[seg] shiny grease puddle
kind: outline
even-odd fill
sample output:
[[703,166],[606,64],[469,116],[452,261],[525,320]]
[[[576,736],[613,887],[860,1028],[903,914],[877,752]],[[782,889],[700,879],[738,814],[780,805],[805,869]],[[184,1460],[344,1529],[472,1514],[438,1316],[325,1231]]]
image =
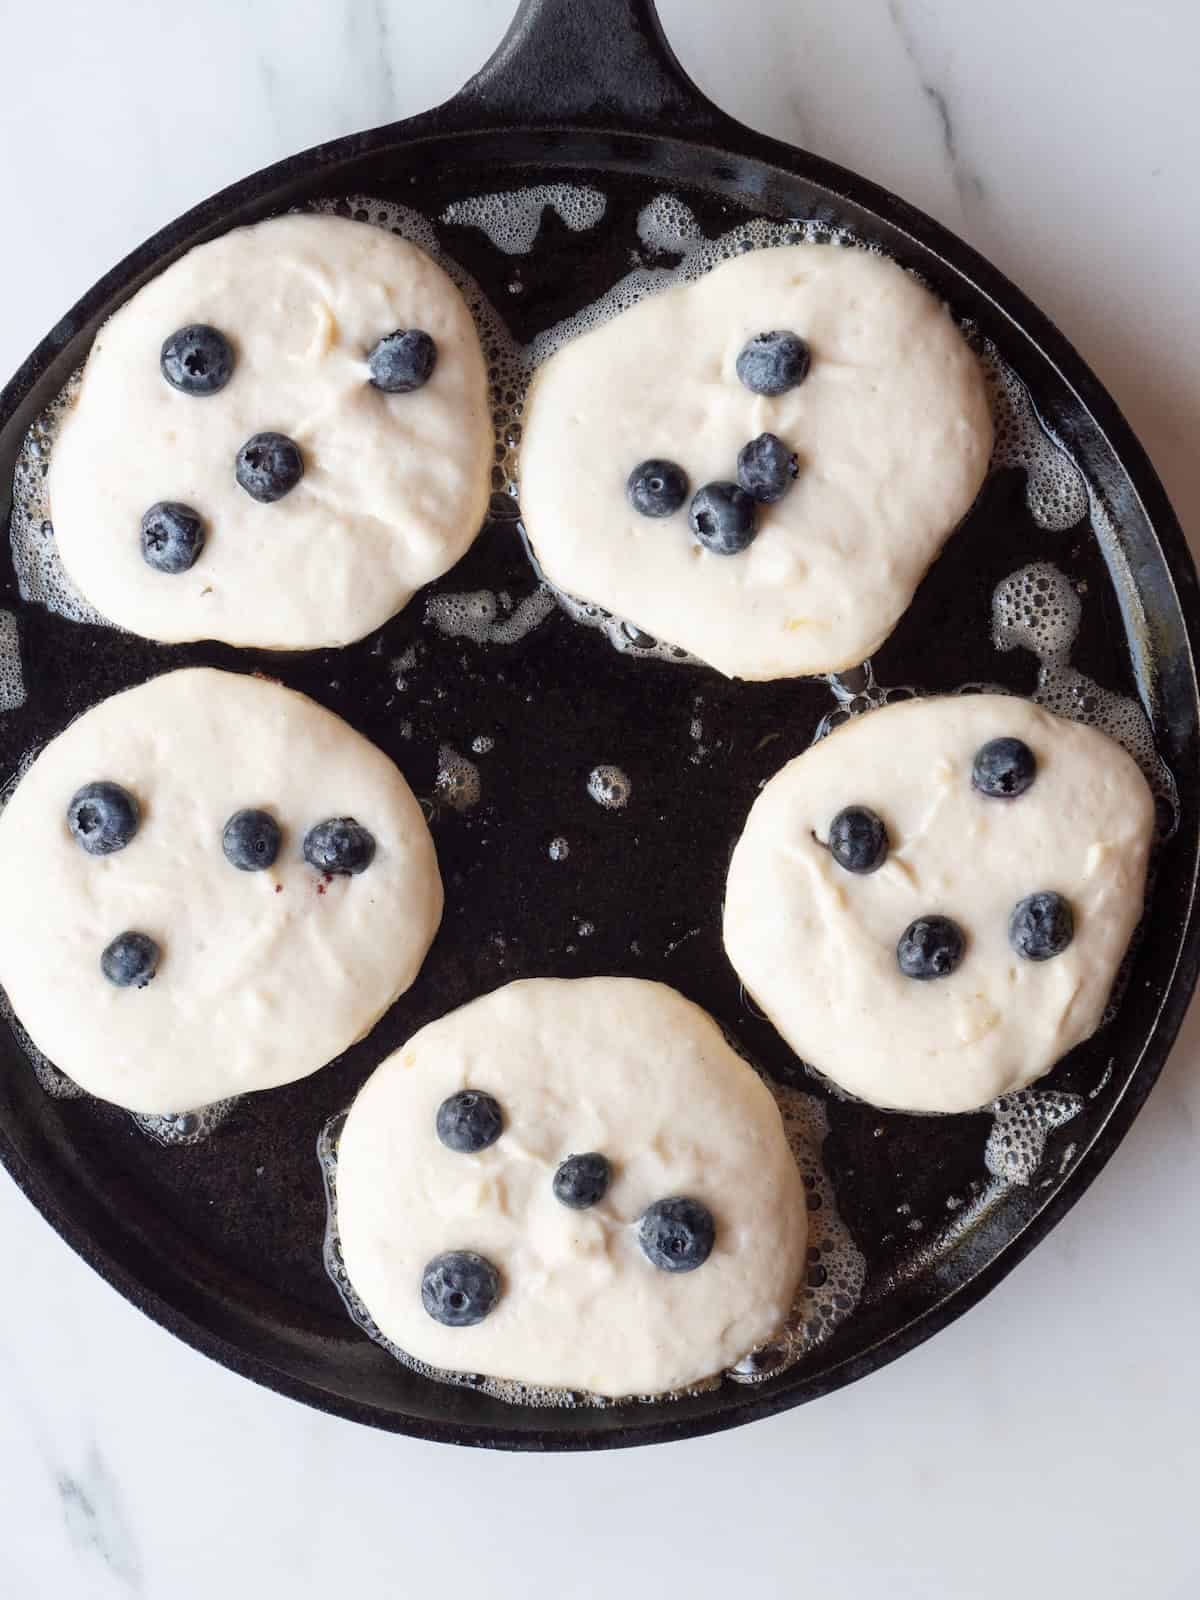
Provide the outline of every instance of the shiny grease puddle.
[[[473,552],[369,642],[324,657],[325,686],[300,683],[392,751],[423,800],[443,854],[494,862],[504,849],[513,804],[541,810],[531,836],[543,868],[560,876],[544,898],[573,903],[528,937],[512,878],[493,886],[463,863],[447,875],[448,913],[481,948],[457,1001],[517,976],[614,971],[676,983],[737,1028],[776,1093],[813,1208],[809,1274],[781,1340],[728,1375],[746,1382],[777,1374],[823,1342],[856,1306],[869,1268],[840,1214],[826,1167],[828,1118],[853,1104],[860,1135],[884,1150],[894,1118],[848,1101],[789,1055],[726,971],[719,945],[720,890],[729,849],[754,793],[786,760],[845,720],[903,695],[991,688],[1026,693],[1055,712],[1103,727],[1137,758],[1159,798],[1164,833],[1173,823],[1175,794],[1138,701],[1098,683],[1071,661],[1097,579],[1077,576],[1087,521],[1111,557],[1117,546],[1102,506],[1065,448],[1043,428],[1027,391],[993,348],[975,338],[992,397],[997,436],[984,510],[1022,529],[1023,560],[995,576],[985,603],[971,611],[977,656],[1019,651],[1036,662],[1036,679],[1020,688],[940,676],[913,686],[911,668],[891,671],[907,617],[871,663],[824,679],[735,687],[673,646],[545,582],[523,541],[516,495],[524,392],[537,365],[568,339],[671,284],[688,281],[741,250],[810,240],[861,249],[851,236],[810,222],[748,221],[712,239],[679,197],[657,194],[637,214],[638,253],[627,274],[590,305],[519,344],[427,218],[396,204],[358,197],[316,206],[409,236],[441,261],[469,299],[488,358],[496,427],[492,521]],[[979,1158],[946,1175],[945,1193],[906,1194],[894,1204],[892,1240],[917,1268],[930,1249],[947,1250],[1014,1186],[1054,1183],[1075,1152],[1066,1144],[1044,1177],[1048,1140],[1084,1109],[1085,1093],[1032,1088],[991,1106]],[[75,591],[57,559],[44,488],[46,462],[77,377],[28,433],[16,470],[12,539],[20,596],[80,625],[103,622]],[[505,290],[514,300],[527,292],[522,267],[548,212],[580,236],[602,223],[606,200],[592,187],[559,184],[454,202],[438,219],[443,227],[484,234],[489,249],[507,260]],[[543,737],[518,752],[513,710],[551,734],[605,671],[562,672],[589,649],[584,629],[648,675],[646,728],[604,717],[557,760]],[[319,1150],[328,1208],[324,1265],[356,1324],[414,1370],[523,1404],[592,1405],[594,1397],[541,1391],[476,1376],[430,1372],[385,1341],[346,1279],[336,1233],[336,1137],[344,1112],[327,1115]],[[698,895],[650,869],[656,828],[688,826],[689,806],[720,812],[696,846]],[[249,1109],[233,1100],[178,1116],[131,1118],[155,1142],[192,1147]],[[471,719],[447,689],[448,674],[509,689],[510,715],[497,721],[494,704]],[[0,612],[0,711],[24,697],[13,616]],[[913,603],[917,628],[929,594],[955,588],[962,559],[954,540]],[[65,1099],[81,1092],[39,1054],[6,1011],[46,1093]],[[400,1018],[357,1054],[365,1073],[414,1026]],[[620,857],[629,867],[604,896],[590,875]],[[356,713],[368,676],[372,714],[388,727],[388,739]],[[519,670],[535,651],[564,679]],[[745,770],[739,784],[722,786],[721,769],[737,758]],[[721,970],[725,997],[701,976],[707,966]],[[1061,536],[1079,536],[1062,561]]]

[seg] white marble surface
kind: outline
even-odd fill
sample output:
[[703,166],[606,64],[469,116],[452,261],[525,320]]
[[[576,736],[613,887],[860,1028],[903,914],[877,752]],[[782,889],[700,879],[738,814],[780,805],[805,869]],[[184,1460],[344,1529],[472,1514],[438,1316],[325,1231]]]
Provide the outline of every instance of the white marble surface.
[[[249,1385],[178,1345],[125,1304],[70,1253],[6,1180],[0,1180],[0,1242],[9,1265],[0,1331],[0,1594],[24,1600],[359,1594],[592,1597],[619,1583],[628,1596],[815,1593],[827,1600],[1088,1596],[1090,1600],[1191,1600],[1200,1590],[1194,1504],[1200,1461],[1200,1279],[1193,1237],[1200,1222],[1200,1023],[1196,1013],[1145,1113],[1101,1179],[1049,1241],[981,1306],[929,1345],[850,1390],[755,1428],[667,1449],[568,1459],[510,1458],[424,1446],[321,1417]],[[950,0],[661,0],[664,19],[685,65],[735,115],[876,177],[969,236],[1058,320],[1109,383],[1150,449],[1186,523],[1200,524],[1200,320],[1196,313],[1200,120],[1194,84],[1200,20],[1193,0],[1008,0],[1003,6]],[[141,0],[0,3],[0,372],[8,372],[81,290],[144,235],[223,183],[299,147],[420,108],[451,91],[492,49],[509,16],[509,0],[457,0],[434,11],[415,0],[209,0],[201,5]]]

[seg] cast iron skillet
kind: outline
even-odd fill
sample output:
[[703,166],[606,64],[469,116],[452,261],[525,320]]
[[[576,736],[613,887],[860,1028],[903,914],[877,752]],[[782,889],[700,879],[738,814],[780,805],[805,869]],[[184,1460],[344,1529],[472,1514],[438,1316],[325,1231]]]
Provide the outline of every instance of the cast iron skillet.
[[[990,1290],[1072,1205],[1111,1154],[1159,1073],[1197,977],[1198,705],[1193,652],[1200,620],[1195,576],[1180,529],[1148,460],[1108,395],[1066,341],[1018,291],[968,247],[894,196],[820,159],[749,132],[706,102],[678,67],[648,0],[526,0],[493,60],[447,105],[406,122],[325,145],[244,180],[167,227],[111,272],[49,333],[0,397],[0,514],[6,519],[14,458],[25,429],[84,357],[99,323],[152,275],[201,240],[315,198],[366,194],[401,201],[436,219],[452,199],[549,179],[588,182],[608,197],[600,226],[573,234],[548,213],[533,251],[518,262],[524,293],[505,293],[515,267],[474,227],[442,227],[445,247],[473,273],[521,339],[586,304],[627,270],[638,210],[664,188],[682,195],[712,235],[750,214],[814,217],[849,228],[919,270],[959,315],[972,318],[1026,382],[1041,415],[1083,465],[1116,530],[1119,552],[1087,525],[1048,535],[1029,520],[1019,471],[997,473],[874,665],[880,682],[950,690],[973,678],[1031,691],[1033,658],[992,649],[986,623],[993,584],[1026,561],[1048,556],[1089,589],[1075,663],[1108,687],[1140,696],[1181,791],[1177,829],[1162,849],[1152,906],[1118,1016],[1055,1070],[1049,1085],[1085,1094],[1085,1111],[1052,1138],[1035,1182],[1011,1189],[965,1234],[947,1227],[948,1203],[981,1192],[987,1116],[921,1120],[831,1099],[825,1158],[870,1276],[858,1311],[805,1362],[754,1390],[734,1385],[672,1404],[536,1412],[417,1378],[350,1324],[320,1263],[323,1205],[313,1141],[385,1052],[427,1019],[517,975],[625,972],[665,979],[708,1006],[770,1072],[824,1094],[743,1001],[720,948],[718,912],[728,851],[760,781],[807,744],[831,700],[822,683],[733,686],[706,670],[616,653],[602,637],[557,613],[518,645],[481,648],[425,627],[423,600],[351,650],[280,658],[208,644],[170,649],[72,622],[20,601],[6,543],[0,582],[18,618],[28,704],[0,719],[0,774],[90,704],[165,667],[194,662],[272,671],[337,710],[395,756],[420,794],[432,792],[437,745],[493,736],[480,808],[434,822],[448,896],[446,922],[420,980],[365,1042],[310,1080],[250,1099],[210,1141],[163,1150],[113,1107],[47,1098],[8,1031],[0,1029],[0,1158],[44,1215],[123,1294],[180,1337],[244,1375],[338,1415],[430,1439],[527,1449],[607,1447],[686,1437],[772,1414],[855,1379],[926,1339]],[[532,580],[512,521],[496,517],[442,590],[529,590]],[[631,776],[635,796],[625,813],[603,812],[584,796],[583,776],[600,760],[618,761]],[[416,641],[421,658],[411,686],[401,693],[387,664]],[[689,721],[699,711],[714,758],[690,763]],[[550,863],[545,844],[560,832],[572,841],[569,862]],[[1123,560],[1134,596],[1111,576]]]

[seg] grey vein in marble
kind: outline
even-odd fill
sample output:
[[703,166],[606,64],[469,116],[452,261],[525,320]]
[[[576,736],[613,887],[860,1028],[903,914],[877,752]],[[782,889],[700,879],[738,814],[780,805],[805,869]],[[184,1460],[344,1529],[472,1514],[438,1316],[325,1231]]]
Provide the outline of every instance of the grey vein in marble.
[[888,0],[888,12],[903,49],[915,72],[920,89],[936,114],[941,140],[964,219],[970,220],[985,197],[984,185],[978,173],[967,167],[960,149],[957,131],[946,92],[935,84],[923,64],[916,33],[900,0]]
[[383,122],[390,121],[395,115],[395,109],[398,99],[396,78],[392,55],[393,43],[389,18],[386,7],[386,0],[374,0],[375,39],[376,47],[374,58],[377,70],[379,106],[379,120]]
[[68,1537],[75,1548],[100,1560],[109,1573],[133,1595],[143,1595],[143,1570],[139,1550],[123,1508],[117,1484],[96,1446],[92,1444],[88,1449],[82,1470],[77,1476],[60,1470],[54,1475]]

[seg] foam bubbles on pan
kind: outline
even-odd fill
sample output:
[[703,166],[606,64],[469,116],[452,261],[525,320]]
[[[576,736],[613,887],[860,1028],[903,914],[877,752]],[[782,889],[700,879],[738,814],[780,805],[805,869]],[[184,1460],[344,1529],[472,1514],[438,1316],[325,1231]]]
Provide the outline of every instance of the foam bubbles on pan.
[[1006,651],[1019,646],[1031,651],[1046,665],[1059,665],[1067,660],[1078,631],[1082,615],[1082,598],[1074,586],[1051,563],[1033,563],[1016,571],[995,588],[992,603],[993,641],[998,649]]
[[1049,1135],[1073,1119],[1083,1108],[1083,1099],[1079,1095],[1054,1091],[1027,1090],[1001,1097],[990,1107],[994,1120],[986,1144],[984,1158],[988,1171],[1006,1185],[1028,1185],[1041,1165]]
[[572,232],[584,232],[597,225],[603,217],[606,207],[605,196],[594,188],[564,183],[555,183],[516,190],[478,196],[451,203],[442,214],[443,223],[474,226],[484,232],[495,247],[506,255],[523,255],[531,249],[542,224],[544,212],[549,208]]
[[620,767],[603,763],[592,769],[587,780],[587,792],[592,799],[605,810],[621,810],[627,805],[632,793],[632,785],[628,777]]
[[[748,1354],[724,1375],[745,1385],[760,1382],[787,1369],[824,1342],[857,1306],[866,1278],[865,1263],[837,1209],[833,1185],[822,1164],[821,1151],[828,1127],[824,1105],[817,1097],[764,1080],[777,1099],[790,1149],[802,1176],[808,1210],[809,1231],[806,1279],[799,1287],[785,1325],[768,1345]],[[337,1224],[337,1176],[338,1144],[348,1113],[336,1114],[321,1130],[316,1155],[322,1171],[327,1210],[324,1250],[325,1267],[354,1323],[399,1362],[427,1379],[476,1390],[506,1403],[539,1407],[607,1407],[619,1402],[587,1392],[563,1390],[437,1368],[413,1358],[385,1336],[352,1285],[345,1266]],[[685,1390],[653,1395],[630,1395],[627,1399],[659,1403],[711,1390],[722,1382],[720,1374]]]
[[649,658],[688,662],[695,665],[703,665],[697,659],[681,648],[651,636],[633,624],[592,603],[575,598],[543,578],[543,583],[559,607],[578,624],[601,632],[616,650]]
[[834,697],[835,705],[819,722],[812,743],[817,742],[856,716],[882,706],[917,697],[918,691],[909,685],[883,686],[877,683],[872,662],[868,657],[860,666],[821,676]]
[[556,598],[547,585],[540,585],[514,605],[489,590],[437,594],[428,598],[426,605],[426,621],[447,637],[468,639],[478,644],[516,644],[555,609]]
[[466,637],[480,644],[490,641],[499,608],[495,595],[491,591],[480,590],[471,592],[441,594],[430,597],[426,603],[426,620],[445,636],[451,638]]
[[1157,752],[1150,722],[1138,701],[1103,687],[1070,664],[1070,652],[1078,633],[1082,614],[1082,596],[1069,578],[1050,562],[1037,562],[1018,569],[996,587],[992,600],[992,638],[998,650],[1027,649],[1038,659],[1038,678],[1033,700],[1059,716],[1100,728],[1128,751],[1141,768],[1153,792],[1172,820],[1178,815],[1178,798],[1174,778]]
[[0,712],[15,710],[25,703],[26,695],[20,657],[17,617],[10,611],[0,609]]
[[132,1120],[139,1129],[160,1144],[171,1146],[193,1146],[204,1141],[229,1118],[239,1103],[239,1097],[234,1096],[188,1112],[165,1114],[132,1114]]
[[1026,502],[1037,525],[1048,531],[1062,531],[1077,525],[1089,512],[1089,496],[1085,478],[1065,448],[1041,420],[1025,385],[1002,359],[992,343],[984,343],[980,356],[992,413],[994,436],[991,469],[1023,468],[1026,478]]
[[64,568],[54,538],[47,484],[50,453],[66,415],[75,402],[82,376],[81,367],[28,429],[19,452],[14,472],[10,537],[19,593],[24,600],[36,603],[77,623],[116,627],[83,598]]
[[668,254],[685,254],[702,239],[702,232],[694,215],[682,199],[669,193],[663,193],[654,197],[639,213],[636,226],[639,239],[647,251]]
[[468,811],[478,805],[482,792],[480,772],[476,764],[457,752],[447,742],[439,746],[437,772],[435,782],[435,796],[441,802],[460,812]]

